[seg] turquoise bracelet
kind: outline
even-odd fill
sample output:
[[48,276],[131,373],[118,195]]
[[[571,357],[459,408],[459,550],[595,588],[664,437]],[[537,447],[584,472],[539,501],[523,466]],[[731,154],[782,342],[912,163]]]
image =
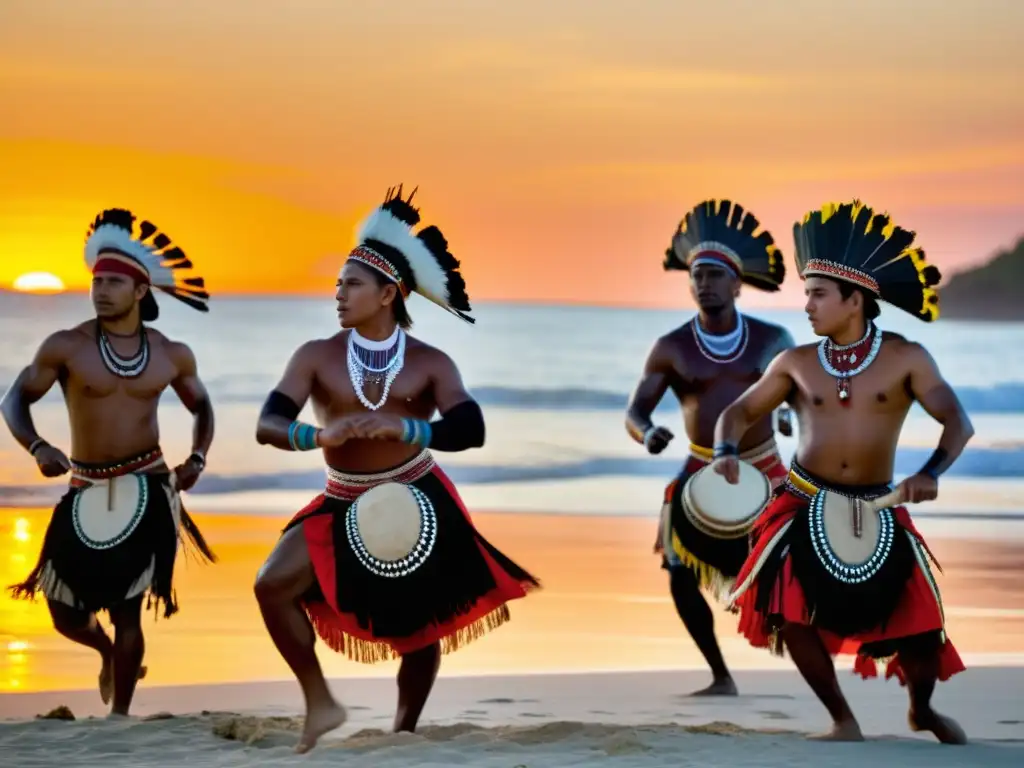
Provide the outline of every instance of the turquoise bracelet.
[[313,450],[317,448],[316,439],[317,428],[311,425],[300,422],[292,422],[289,427],[288,432],[288,441],[292,450],[301,451]]
[[401,440],[406,443],[425,447],[429,446],[432,435],[432,430],[429,422],[415,419],[402,418],[403,430]]

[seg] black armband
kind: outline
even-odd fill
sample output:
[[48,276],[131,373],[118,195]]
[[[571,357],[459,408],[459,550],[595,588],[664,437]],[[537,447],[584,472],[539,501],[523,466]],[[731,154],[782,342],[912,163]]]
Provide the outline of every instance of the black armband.
[[414,444],[440,451],[455,452],[483,446],[485,439],[485,426],[482,412],[478,404],[472,400],[467,400],[449,409],[439,420],[432,422],[406,418],[402,420],[404,429],[402,437],[403,442]]
[[939,467],[946,461],[948,454],[944,448],[938,447],[919,471],[918,474],[926,475],[937,481],[938,477],[944,470]]
[[726,457],[738,456],[738,446],[729,442],[724,441],[715,444],[713,451],[713,458],[716,459]]
[[288,396],[274,389],[268,396],[263,407],[261,415],[280,416],[290,421],[294,421],[301,411],[301,407],[297,404]]

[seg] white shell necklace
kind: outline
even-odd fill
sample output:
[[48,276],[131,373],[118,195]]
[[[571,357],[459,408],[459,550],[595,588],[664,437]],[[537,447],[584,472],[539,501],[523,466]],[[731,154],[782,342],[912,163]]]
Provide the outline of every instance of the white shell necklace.
[[[377,410],[385,404],[392,384],[403,367],[406,342],[406,334],[398,326],[388,339],[377,341],[364,338],[354,329],[350,331],[347,347],[347,363],[350,381],[360,402],[368,409]],[[378,384],[383,383],[383,390],[379,402],[373,404],[364,394],[364,385],[367,381]]]
[[704,357],[716,363],[723,364],[733,362],[744,354],[749,340],[749,331],[746,319],[740,315],[739,310],[735,310],[736,326],[733,330],[725,334],[710,334],[701,327],[699,316],[693,318],[691,322],[695,340],[699,350]]
[[136,378],[142,375],[147,368],[150,357],[149,344],[145,326],[140,323],[139,335],[139,350],[130,357],[122,357],[114,348],[100,321],[97,318],[96,329],[96,337],[101,359],[108,371],[121,378]]

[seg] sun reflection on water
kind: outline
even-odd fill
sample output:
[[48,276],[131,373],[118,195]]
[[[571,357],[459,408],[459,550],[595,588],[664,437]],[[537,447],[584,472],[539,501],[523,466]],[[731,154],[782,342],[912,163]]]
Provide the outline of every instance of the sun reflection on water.
[[19,510],[19,516],[5,518],[0,511],[0,540],[4,541],[0,558],[0,647],[0,691],[21,690],[31,684],[37,664],[35,640],[51,630],[49,616],[44,601],[32,602],[14,599],[6,587],[25,578],[30,563],[37,557],[38,537],[33,536],[34,524],[45,522],[48,512],[28,513]]

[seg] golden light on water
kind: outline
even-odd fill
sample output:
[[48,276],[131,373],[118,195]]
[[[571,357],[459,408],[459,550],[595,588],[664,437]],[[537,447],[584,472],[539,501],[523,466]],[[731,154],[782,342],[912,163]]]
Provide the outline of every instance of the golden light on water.
[[31,540],[30,525],[29,519],[24,518],[19,518],[15,520],[13,528],[13,536],[16,541],[21,542],[27,542]]
[[6,667],[10,676],[7,682],[7,690],[21,689],[21,676],[27,671],[28,659],[27,651],[30,647],[29,643],[23,640],[14,640],[7,643]]

